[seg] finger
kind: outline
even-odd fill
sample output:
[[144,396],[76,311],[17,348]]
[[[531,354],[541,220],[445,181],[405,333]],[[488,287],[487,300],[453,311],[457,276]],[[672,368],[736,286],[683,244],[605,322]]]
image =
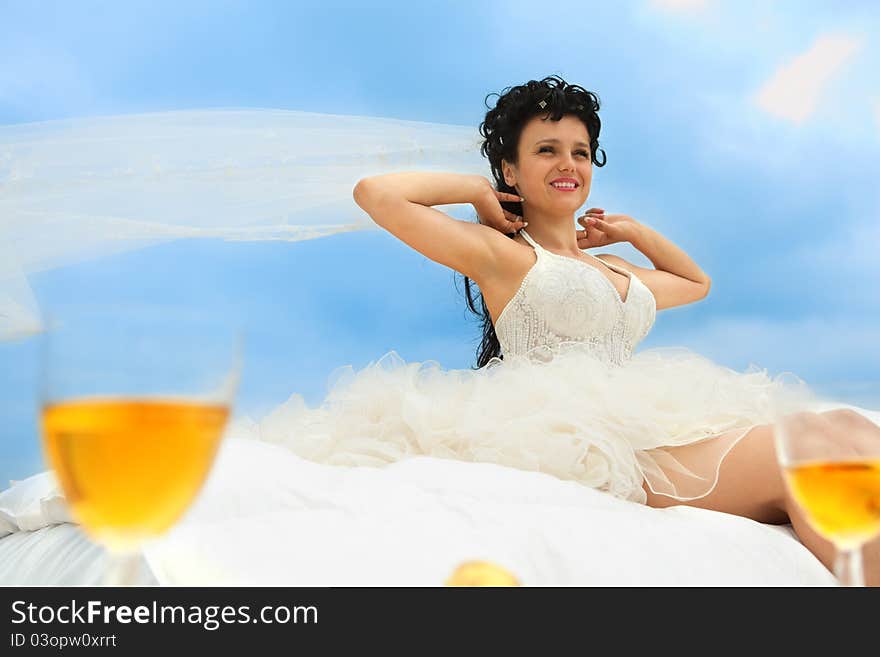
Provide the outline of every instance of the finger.
[[589,213],[598,213],[602,214],[604,213],[604,209],[600,208],[591,208],[586,212]]
[[524,199],[518,195],[513,193],[497,192],[497,197],[498,195],[499,200],[513,202],[520,202]]

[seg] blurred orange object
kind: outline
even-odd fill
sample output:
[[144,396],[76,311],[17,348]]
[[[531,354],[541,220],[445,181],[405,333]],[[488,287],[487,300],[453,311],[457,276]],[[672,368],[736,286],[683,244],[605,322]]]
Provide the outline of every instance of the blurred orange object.
[[458,566],[446,582],[446,586],[468,587],[483,586],[522,586],[517,578],[508,570],[489,561],[466,561]]

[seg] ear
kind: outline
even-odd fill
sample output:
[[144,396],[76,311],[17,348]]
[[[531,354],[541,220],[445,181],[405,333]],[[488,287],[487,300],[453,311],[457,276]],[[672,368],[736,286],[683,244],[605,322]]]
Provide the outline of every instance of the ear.
[[502,159],[501,163],[504,180],[507,185],[511,187],[515,187],[516,183],[516,176],[515,171],[513,166],[506,161],[507,160]]

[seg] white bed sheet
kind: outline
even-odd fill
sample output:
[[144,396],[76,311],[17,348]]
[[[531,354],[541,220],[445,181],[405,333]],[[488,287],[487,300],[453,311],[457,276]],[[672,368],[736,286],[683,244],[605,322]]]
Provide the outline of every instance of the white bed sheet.
[[[789,526],[770,526],[734,515],[684,506],[656,510],[542,473],[523,471],[494,464],[465,462],[418,456],[380,468],[328,466],[310,462],[277,445],[227,437],[204,490],[186,516],[168,536],[146,548],[141,583],[166,585],[439,586],[462,561],[485,558],[511,570],[525,586],[746,586],[833,586],[834,578],[796,537]],[[46,472],[0,494],[0,533],[12,531],[0,540],[0,585],[99,584],[104,556],[73,523],[57,523],[65,511]]]

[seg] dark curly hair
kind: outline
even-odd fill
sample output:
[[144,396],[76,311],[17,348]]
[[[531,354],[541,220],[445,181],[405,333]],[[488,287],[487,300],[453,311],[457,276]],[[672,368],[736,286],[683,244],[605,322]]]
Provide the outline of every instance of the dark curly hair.
[[[564,116],[572,115],[582,120],[587,128],[590,138],[591,162],[598,167],[604,166],[606,159],[604,149],[598,149],[601,124],[598,112],[600,106],[598,95],[577,85],[569,84],[556,74],[538,81],[532,80],[524,84],[504,89],[501,94],[488,94],[483,102],[489,110],[479,128],[482,137],[481,154],[488,158],[496,189],[501,192],[517,194],[516,190],[505,183],[501,163],[502,159],[514,164],[518,163],[518,145],[523,128],[533,117],[548,114],[551,120],[558,121]],[[481,309],[477,310],[472,296],[470,279],[465,276],[465,293],[468,309],[482,321],[482,340],[478,350],[475,369],[483,368],[494,356],[503,361],[499,342],[490,315],[481,292],[480,299]],[[501,202],[503,208],[519,216],[523,215],[522,202]],[[498,95],[498,100],[493,108],[487,102],[492,95]],[[603,153],[601,163],[597,158],[599,150]]]

